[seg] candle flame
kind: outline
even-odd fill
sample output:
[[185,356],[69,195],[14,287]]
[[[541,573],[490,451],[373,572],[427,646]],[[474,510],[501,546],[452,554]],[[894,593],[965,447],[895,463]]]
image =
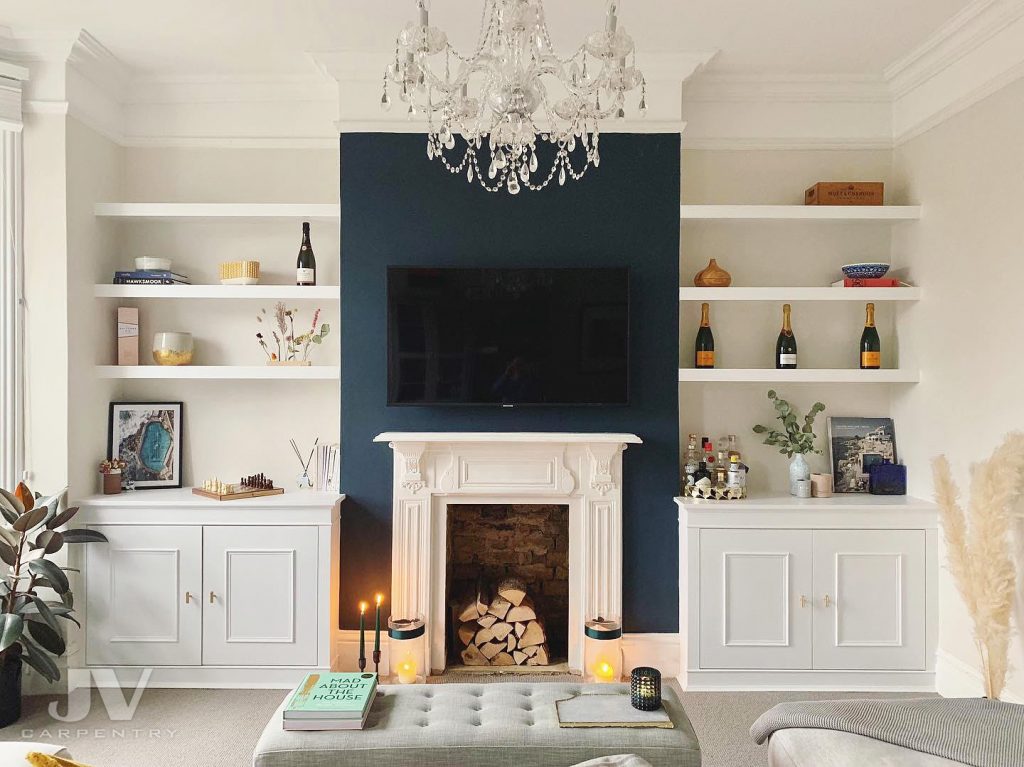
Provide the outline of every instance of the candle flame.
[[382,603],[383,599],[383,595],[379,593],[375,596],[376,605],[379,607]]
[[368,605],[365,601],[361,601],[359,604],[359,609],[361,614],[364,614],[368,606]]

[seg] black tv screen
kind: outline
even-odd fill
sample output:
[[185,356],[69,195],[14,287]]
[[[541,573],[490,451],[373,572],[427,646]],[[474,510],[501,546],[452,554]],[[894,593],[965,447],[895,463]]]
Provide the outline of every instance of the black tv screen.
[[628,400],[629,273],[627,268],[550,268],[520,269],[412,268],[388,268],[388,404],[393,405],[625,405]]

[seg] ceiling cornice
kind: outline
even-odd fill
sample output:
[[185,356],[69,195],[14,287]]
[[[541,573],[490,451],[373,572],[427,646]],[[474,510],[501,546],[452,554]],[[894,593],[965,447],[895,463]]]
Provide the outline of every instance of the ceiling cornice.
[[889,65],[884,71],[884,79],[890,84],[894,98],[900,98],[938,74],[969,53],[985,43],[1002,30],[1024,15],[1024,0],[975,0],[933,34],[930,38],[906,55]]
[[901,144],[927,131],[1024,75],[1024,0],[977,0],[941,29],[927,42],[885,70],[894,95],[893,112],[894,143]]
[[803,76],[760,74],[752,75],[717,74],[710,72],[696,76],[684,89],[684,95],[687,102],[703,103],[707,102],[840,103],[882,103],[891,101],[890,89],[883,79],[866,76],[848,75],[811,75]]
[[[887,67],[883,76],[825,75],[723,74],[708,68],[716,51],[648,52],[637,56],[648,82],[649,119],[609,123],[603,130],[649,132],[687,129],[685,146],[712,149],[817,149],[886,148],[915,137],[1024,74],[1024,0],[976,0],[910,53]],[[25,111],[72,115],[119,143],[134,146],[335,147],[338,131],[363,130],[422,132],[425,126],[395,109],[385,115],[379,108],[382,73],[393,53],[383,50],[308,51],[309,75],[199,76],[137,76],[85,30],[38,33],[0,27],[0,58],[30,76],[25,88]]]

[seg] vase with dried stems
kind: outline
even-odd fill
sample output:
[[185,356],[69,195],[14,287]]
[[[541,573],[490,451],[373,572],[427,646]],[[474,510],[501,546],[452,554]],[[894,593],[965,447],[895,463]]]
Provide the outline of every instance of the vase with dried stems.
[[960,503],[960,493],[945,455],[934,458],[933,465],[937,502],[947,547],[948,565],[972,620],[974,638],[980,655],[986,696],[991,699],[999,699],[1006,682],[1011,631],[1011,618],[1015,603],[1018,569],[1014,562],[1011,522],[1015,507],[1024,491],[1024,433],[1015,432],[1008,435],[988,459],[972,466],[969,503],[966,514]]

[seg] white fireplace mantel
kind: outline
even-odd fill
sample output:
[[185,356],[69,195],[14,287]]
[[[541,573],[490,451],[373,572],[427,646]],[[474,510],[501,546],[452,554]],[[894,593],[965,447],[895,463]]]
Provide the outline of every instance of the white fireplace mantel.
[[447,505],[457,503],[559,504],[569,506],[569,665],[572,670],[582,669],[583,623],[588,618],[622,615],[622,454],[628,445],[643,443],[635,434],[577,433],[391,432],[378,435],[373,442],[387,443],[394,452],[393,501],[392,613],[401,616],[425,615],[429,627],[424,662],[434,672],[445,669]]

